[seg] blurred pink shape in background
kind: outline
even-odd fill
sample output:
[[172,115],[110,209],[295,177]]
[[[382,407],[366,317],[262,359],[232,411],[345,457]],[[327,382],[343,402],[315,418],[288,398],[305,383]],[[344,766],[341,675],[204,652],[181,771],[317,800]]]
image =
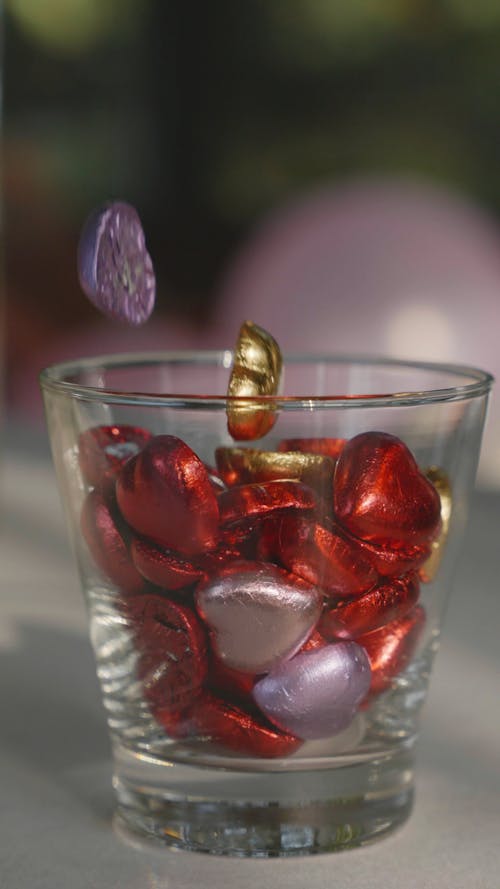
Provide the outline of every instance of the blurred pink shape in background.
[[[500,377],[500,228],[485,212],[458,195],[418,182],[368,180],[322,189],[298,199],[275,211],[262,223],[226,271],[209,344],[221,347],[233,342],[242,319],[248,318],[270,330],[285,351],[351,353],[474,364]],[[500,411],[492,401],[480,469],[480,482],[500,486]]]

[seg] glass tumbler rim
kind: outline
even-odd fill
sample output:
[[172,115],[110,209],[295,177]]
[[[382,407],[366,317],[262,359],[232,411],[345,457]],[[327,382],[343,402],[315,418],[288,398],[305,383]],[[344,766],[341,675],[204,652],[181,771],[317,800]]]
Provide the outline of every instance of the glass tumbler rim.
[[259,395],[235,396],[186,392],[153,393],[141,390],[133,391],[106,386],[88,385],[74,380],[79,374],[104,372],[111,370],[154,367],[163,365],[196,366],[207,364],[226,369],[231,367],[234,354],[232,350],[168,350],[162,351],[109,354],[56,363],[41,370],[39,377],[42,390],[84,401],[134,405],[167,406],[215,409],[225,409],[231,403],[258,405],[283,410],[332,408],[395,407],[468,400],[488,393],[494,381],[492,374],[474,366],[458,363],[412,360],[356,354],[306,353],[284,353],[284,364],[346,366],[350,364],[368,368],[421,373],[432,373],[456,377],[456,384],[373,393],[363,392],[314,395]]

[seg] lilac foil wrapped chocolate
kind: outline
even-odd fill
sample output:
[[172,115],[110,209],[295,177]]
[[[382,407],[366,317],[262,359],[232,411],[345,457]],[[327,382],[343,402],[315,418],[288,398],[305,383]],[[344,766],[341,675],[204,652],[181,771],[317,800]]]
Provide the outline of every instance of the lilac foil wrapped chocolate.
[[355,715],[359,705],[370,688],[371,674],[370,662],[364,648],[354,642],[341,642],[301,653],[292,659],[281,663],[266,676],[257,682],[253,690],[253,696],[260,709],[270,721],[283,731],[288,732],[304,740],[325,738],[334,735],[348,727]]
[[152,261],[146,249],[144,232],[137,212],[131,205],[123,202],[114,202],[97,209],[90,215],[83,227],[78,247],[78,274],[80,285],[90,301],[105,314],[114,319],[136,326],[143,324],[150,316],[154,308],[156,287]]

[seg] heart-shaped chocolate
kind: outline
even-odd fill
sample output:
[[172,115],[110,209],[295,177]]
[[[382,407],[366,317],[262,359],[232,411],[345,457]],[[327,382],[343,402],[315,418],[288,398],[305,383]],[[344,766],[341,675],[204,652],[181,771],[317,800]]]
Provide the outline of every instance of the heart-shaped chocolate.
[[182,715],[180,719],[172,717],[170,710],[159,708],[155,711],[155,717],[164,727],[168,735],[175,738],[184,737],[203,740],[207,743],[220,745],[241,755],[271,758],[283,757],[291,754],[301,746],[302,741],[292,735],[279,731],[264,720],[258,712],[251,714],[237,706],[205,690]]
[[359,434],[346,443],[340,455],[336,468],[334,480],[334,508],[336,519],[355,536],[382,546],[397,542],[412,544],[427,543],[436,537],[440,528],[440,497],[434,486],[422,473],[409,449],[399,438],[387,433],[374,431]]
[[402,617],[393,621],[379,629],[357,638],[358,644],[364,647],[370,662],[372,673],[370,689],[370,696],[378,694],[390,687],[393,679],[407,667],[415,652],[425,624],[425,611],[421,605],[416,605],[409,613]]
[[134,537],[131,542],[130,551],[133,562],[138,571],[148,580],[155,585],[171,591],[178,590],[191,586],[205,575],[203,570],[191,561],[181,557],[176,553],[158,546],[147,539]]
[[239,524],[246,526],[253,523],[258,522],[270,516],[289,511],[302,511],[311,512],[315,507],[317,502],[313,490],[305,484],[292,480],[277,480],[259,484],[247,484],[230,488],[219,495],[218,499],[221,525],[226,526],[231,526]]
[[420,588],[419,580],[417,572],[412,572],[400,578],[392,578],[383,582],[356,600],[337,603],[335,607],[324,612],[319,625],[320,632],[328,639],[355,639],[360,636],[378,629],[395,620],[401,618],[411,610],[418,600]]
[[234,360],[228,387],[227,417],[229,434],[236,440],[249,440],[261,438],[272,428],[276,419],[275,407],[271,401],[252,402],[248,396],[275,396],[279,392],[282,370],[282,357],[278,344],[268,332],[250,321],[245,321],[240,329],[234,355]]
[[137,212],[131,205],[119,201],[108,203],[95,210],[86,221],[82,231],[78,247],[78,274],[81,287],[91,302],[104,313],[114,319],[134,325],[144,324],[154,309],[156,284],[152,262],[146,248],[144,232]]
[[256,684],[253,690],[253,696],[262,712],[279,728],[305,740],[329,737],[345,729],[351,722],[361,701],[365,696],[370,685],[371,672],[368,658],[363,648],[353,642],[342,642],[299,654],[291,660],[281,664]]
[[303,516],[287,515],[282,518],[279,529],[277,552],[282,563],[286,568],[307,581],[320,587],[325,594],[340,598],[359,596],[374,586],[377,580],[377,572],[371,561],[366,557],[358,543],[333,526],[329,527]]
[[137,669],[138,677],[142,682],[144,694],[155,715],[158,708],[171,714],[179,713],[191,704],[203,685],[208,667],[206,633],[196,613],[192,609],[159,595],[151,594],[135,598],[127,604],[126,613],[130,624],[138,654]]
[[414,544],[402,543],[398,541],[391,541],[390,545],[381,546],[351,536],[343,527],[343,533],[346,538],[352,540],[363,553],[365,558],[369,560],[380,575],[384,577],[398,577],[419,568],[429,559],[434,543]]
[[145,581],[132,562],[127,543],[127,530],[109,490],[96,488],[88,494],[83,504],[80,523],[83,536],[95,562],[107,578],[119,588],[120,592],[126,595],[133,595],[144,592],[146,585]]
[[311,634],[320,616],[322,599],[317,589],[304,581],[271,564],[243,561],[231,563],[200,585],[196,593],[196,602],[199,613],[210,629],[215,653],[226,666],[252,674],[265,673],[281,661],[294,655]]
[[141,452],[127,462],[117,477],[116,494],[119,507],[125,519],[134,530],[164,547],[189,556],[199,554],[214,548],[219,537],[217,498],[204,464],[186,443],[173,435],[158,435],[150,440]]

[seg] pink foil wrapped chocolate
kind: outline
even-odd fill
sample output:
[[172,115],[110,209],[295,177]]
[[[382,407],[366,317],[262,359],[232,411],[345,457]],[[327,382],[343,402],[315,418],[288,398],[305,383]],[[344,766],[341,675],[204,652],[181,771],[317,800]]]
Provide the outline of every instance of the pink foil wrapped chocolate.
[[293,656],[312,633],[321,613],[322,599],[318,591],[308,583],[271,564],[241,561],[229,564],[199,586],[195,595],[197,609],[209,629],[214,653],[228,667],[252,674],[265,673],[281,661]]

